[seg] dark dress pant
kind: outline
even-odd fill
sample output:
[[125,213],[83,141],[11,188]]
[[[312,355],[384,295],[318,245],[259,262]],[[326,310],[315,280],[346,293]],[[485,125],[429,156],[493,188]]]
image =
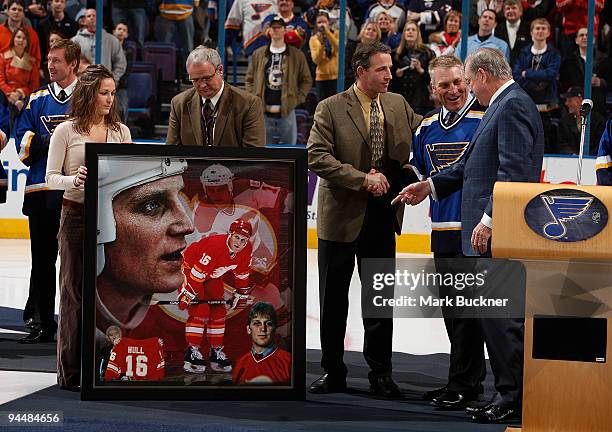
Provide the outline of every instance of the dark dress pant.
[[56,291],[56,264],[58,253],[58,242],[57,238],[60,221],[60,209],[44,209],[28,215],[28,221],[30,234],[31,256],[32,263],[28,298],[24,310],[23,317],[24,321],[32,319],[36,326],[52,333],[56,331],[57,325],[54,319],[54,310]]
[[[486,364],[484,354],[484,337],[480,320],[476,318],[461,318],[455,309],[443,307],[442,312],[451,347],[450,354],[449,374],[447,388],[453,391],[464,394],[469,392],[478,394],[483,392],[482,383],[486,376]],[[437,273],[459,273],[467,271],[465,266],[469,266],[469,260],[463,260],[463,253],[447,253],[435,252],[434,257]],[[442,286],[439,294],[441,298],[447,295],[454,297],[453,287],[446,289]]]
[[60,299],[59,326],[57,350],[58,376],[58,382],[60,386],[70,387],[80,385],[81,357],[81,324],[82,320],[81,305],[82,295],[84,220],[83,210],[76,202],[67,207],[65,199],[62,209],[60,230],[58,238],[59,242],[60,264]]
[[[393,227],[395,212],[390,205],[391,197],[387,194],[377,198],[369,196],[363,225],[356,240],[352,242],[338,242],[319,239],[318,248],[319,287],[321,314],[320,329],[322,352],[321,366],[328,374],[343,378],[348,372],[343,360],[345,336],[349,303],[348,296],[351,278],[357,257],[358,271],[361,277],[361,258],[395,258],[395,235]],[[392,318],[363,318],[365,334],[364,349],[364,356],[371,370],[369,376],[387,376],[391,374],[392,337],[393,327]],[[343,221],[335,221],[341,225]]]

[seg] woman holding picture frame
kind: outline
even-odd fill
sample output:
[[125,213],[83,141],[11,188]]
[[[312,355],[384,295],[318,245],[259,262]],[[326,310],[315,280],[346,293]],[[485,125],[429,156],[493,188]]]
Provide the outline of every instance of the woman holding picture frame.
[[111,72],[102,65],[90,65],[80,77],[73,94],[69,120],[60,124],[51,136],[45,181],[50,189],[65,190],[64,194],[58,239],[60,259],[60,304],[58,342],[57,348],[58,358],[58,383],[63,390],[80,391],[80,332],[83,265],[84,201],[84,186],[87,176],[87,170],[85,166],[85,143],[130,143],[132,139],[129,129],[121,123],[116,96],[116,84]]

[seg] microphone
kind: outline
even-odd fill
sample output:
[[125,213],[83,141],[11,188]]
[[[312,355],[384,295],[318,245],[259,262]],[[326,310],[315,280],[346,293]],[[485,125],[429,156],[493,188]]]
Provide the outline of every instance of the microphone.
[[580,108],[580,115],[583,117],[590,113],[593,107],[593,101],[590,99],[584,99]]

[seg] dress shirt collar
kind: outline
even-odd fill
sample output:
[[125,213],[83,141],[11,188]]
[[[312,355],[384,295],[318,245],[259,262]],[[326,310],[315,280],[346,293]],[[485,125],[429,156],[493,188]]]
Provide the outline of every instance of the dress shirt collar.
[[[460,116],[457,118],[461,118],[465,112],[470,106],[473,102],[475,97],[470,94],[469,93],[464,106],[456,113]],[[441,117],[440,119],[441,123],[444,118],[445,118],[449,111],[443,106],[442,107],[441,112]]]
[[513,23],[506,21],[507,28],[518,29],[521,23],[521,21],[520,19]]
[[52,83],[54,96],[59,97],[59,93],[62,89],[66,94],[67,98],[70,98],[76,86],[78,80],[76,78],[72,83],[65,88],[63,89],[55,82]]
[[[217,94],[214,95],[210,100],[213,106],[213,110],[214,108],[216,111],[217,105],[217,104],[223,92],[225,84],[223,81],[220,89]],[[202,105],[204,105],[206,100],[206,98],[201,97],[202,103]]]
[[493,95],[490,100],[489,105],[490,106],[492,105],[496,98],[498,98],[501,93],[507,88],[515,82],[513,79],[510,79],[500,87]]
[[380,95],[376,95],[378,96],[374,99],[371,99],[368,95],[358,88],[357,84],[355,83],[353,87],[356,95],[361,105],[364,106],[370,107],[372,101],[375,100],[379,106],[380,108]]

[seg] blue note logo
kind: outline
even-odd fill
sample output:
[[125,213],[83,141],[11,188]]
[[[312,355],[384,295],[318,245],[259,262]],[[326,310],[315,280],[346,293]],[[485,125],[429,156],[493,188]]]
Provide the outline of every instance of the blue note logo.
[[40,120],[45,128],[49,135],[53,134],[56,127],[61,123],[67,120],[69,116],[65,114],[59,115],[52,115],[40,116]]
[[429,174],[432,175],[452,165],[461,159],[465,152],[470,142],[465,142],[438,143],[432,144],[427,144],[426,149],[432,168]]
[[529,227],[539,235],[550,240],[565,242],[574,242],[588,239],[596,235],[603,230],[607,223],[608,217],[607,209],[599,199],[589,193],[572,189],[555,189],[540,194],[532,199],[528,204],[525,210],[525,220]]

